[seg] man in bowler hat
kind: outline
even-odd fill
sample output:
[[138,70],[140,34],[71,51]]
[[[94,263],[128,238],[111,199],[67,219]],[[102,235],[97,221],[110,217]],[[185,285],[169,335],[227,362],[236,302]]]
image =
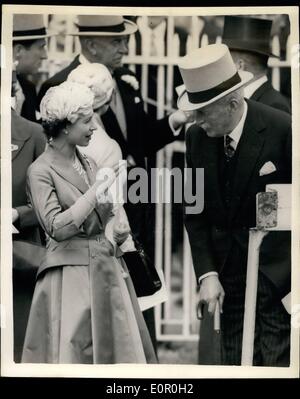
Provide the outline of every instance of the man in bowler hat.
[[[78,31],[71,34],[78,36],[81,44],[81,54],[76,56],[70,65],[49,79],[42,85],[39,95],[39,101],[49,88],[59,84],[66,80],[70,72],[80,64],[92,62],[103,63],[111,72],[115,81],[115,92],[108,111],[101,118],[105,129],[109,136],[117,141],[121,148],[123,154],[123,158],[127,160],[129,166],[146,168],[145,158],[154,154],[165,145],[174,141],[182,126],[187,121],[183,111],[178,111],[163,119],[156,120],[145,113],[143,101],[139,87],[139,83],[134,73],[122,65],[123,56],[128,53],[128,37],[137,30],[136,24],[120,16],[100,15],[78,15]],[[150,237],[154,234],[154,225],[148,218],[149,204],[142,203],[132,204],[128,201],[125,208],[134,238],[143,244],[148,253],[151,249],[149,245],[152,241]],[[143,313],[154,344],[155,344],[155,333],[153,308]]]
[[269,57],[278,57],[272,53],[270,48],[272,21],[267,19],[263,19],[244,16],[225,16],[222,42],[228,46],[238,69],[251,72],[254,76],[251,82],[245,88],[245,97],[262,103],[286,112],[291,113],[291,109],[288,99],[282,95],[279,91],[275,90],[272,85],[267,76],[268,66],[268,61]]
[[37,121],[37,108],[38,110],[37,95],[35,85],[28,79],[28,75],[32,75],[36,74],[41,66],[43,60],[47,58],[46,38],[50,36],[46,31],[42,14],[15,14],[13,17],[13,60],[16,64],[17,80],[15,87],[15,109],[16,113],[32,121]]
[[[195,172],[197,168],[204,168],[204,209],[202,213],[191,214],[192,204],[185,204],[185,224],[190,242],[195,273],[200,286],[199,295],[199,305],[207,305],[209,315],[213,315],[218,301],[222,310],[221,317],[221,365],[239,365],[241,361],[241,352],[249,228],[256,226],[256,193],[264,191],[267,184],[276,183],[291,183],[291,120],[288,114],[251,100],[244,100],[243,88],[253,77],[251,73],[237,70],[227,46],[223,44],[214,44],[195,50],[183,58],[179,66],[185,86],[185,90],[178,99],[178,107],[185,111],[194,111],[195,123],[188,129],[186,137],[186,153],[187,167],[192,168],[193,174],[187,182],[192,187],[202,182],[197,182]],[[290,351],[290,318],[280,300],[290,291],[290,236],[285,232],[270,232],[265,238],[261,248],[258,281],[258,289],[254,359],[254,365],[269,366],[288,366]],[[206,345],[201,339],[200,332],[200,346]]]

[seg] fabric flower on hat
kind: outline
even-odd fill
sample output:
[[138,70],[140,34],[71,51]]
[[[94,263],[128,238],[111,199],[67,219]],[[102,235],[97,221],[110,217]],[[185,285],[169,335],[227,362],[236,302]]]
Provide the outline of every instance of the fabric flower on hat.
[[66,119],[71,123],[75,123],[79,116],[83,115],[84,116],[91,113],[94,99],[94,95],[89,88],[81,84],[73,82],[65,82],[57,86],[53,87],[48,90],[42,100],[40,105],[41,117],[43,121],[47,122],[62,121]]
[[80,65],[69,74],[67,81],[80,83],[90,88],[94,94],[94,101],[93,108],[98,109],[110,100],[111,98],[114,87],[114,83],[111,75],[107,67],[102,64],[96,63],[86,63]]
[[122,77],[121,75],[121,80],[122,80],[127,83],[131,85],[132,86],[134,90],[138,90],[139,88],[139,83],[135,77],[131,75],[123,75]]

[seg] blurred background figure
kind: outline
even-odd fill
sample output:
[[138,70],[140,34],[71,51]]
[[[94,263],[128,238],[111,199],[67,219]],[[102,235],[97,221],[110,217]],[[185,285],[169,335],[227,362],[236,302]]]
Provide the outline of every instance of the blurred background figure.
[[268,19],[255,18],[240,16],[225,16],[224,30],[222,40],[229,47],[234,60],[239,70],[245,70],[253,73],[254,77],[250,84],[245,87],[245,97],[249,98],[289,113],[291,112],[290,106],[288,100],[278,91],[274,89],[268,79],[268,61],[269,57],[276,57],[271,51],[270,45],[271,39],[271,33],[272,21]]
[[[46,143],[46,139],[41,126],[22,117],[12,107],[11,112],[11,142],[12,176],[12,220],[15,231],[13,235],[13,301],[14,323],[14,359],[17,363],[20,361],[27,322],[34,288],[37,266],[43,251],[37,244],[41,243],[39,224],[34,210],[28,200],[26,190],[26,177],[28,168],[35,159],[44,151]],[[18,89],[18,83],[16,77],[15,64],[12,76],[12,102],[15,103],[15,94]]]
[[203,36],[203,35],[207,35],[208,39],[208,44],[212,44],[216,43],[217,39],[221,37],[223,29],[224,21],[224,17],[222,16],[204,16],[199,18],[202,20],[204,24],[203,28],[200,34],[200,42]]
[[36,121],[38,108],[37,99],[37,95],[35,86],[30,79],[32,75],[37,74],[43,62],[47,57],[46,38],[50,36],[46,31],[44,20],[44,16],[40,14],[15,14],[13,17],[13,60],[16,64],[17,80],[15,87],[15,109],[16,113],[32,121]]
[[65,38],[67,31],[67,20],[68,16],[67,15],[57,14],[52,14],[54,15],[49,15],[49,21],[48,28],[49,32],[52,32],[56,34],[56,51],[60,52],[64,52],[65,50]]

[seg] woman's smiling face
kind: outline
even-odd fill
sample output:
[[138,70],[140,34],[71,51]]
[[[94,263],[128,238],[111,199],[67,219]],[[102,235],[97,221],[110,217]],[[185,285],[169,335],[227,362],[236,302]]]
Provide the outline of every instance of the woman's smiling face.
[[68,123],[66,128],[67,134],[66,138],[69,144],[81,146],[87,146],[89,143],[94,130],[96,129],[93,120],[93,111],[91,107],[91,111],[87,114],[79,116],[77,120],[73,123]]

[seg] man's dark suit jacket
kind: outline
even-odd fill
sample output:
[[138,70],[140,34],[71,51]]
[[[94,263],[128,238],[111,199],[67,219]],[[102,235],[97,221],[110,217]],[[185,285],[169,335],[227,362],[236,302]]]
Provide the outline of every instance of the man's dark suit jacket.
[[15,224],[20,233],[14,236],[14,238],[29,241],[39,241],[39,235],[37,231],[39,225],[33,208],[28,204],[28,200],[26,192],[26,181],[27,169],[35,159],[39,157],[45,149],[46,143],[46,137],[41,126],[26,119],[20,116],[12,109],[11,117],[12,169],[12,206],[18,210],[19,218]]
[[[226,208],[223,199],[219,174],[219,161],[220,147],[223,151],[223,138],[209,138],[204,130],[196,125],[191,126],[187,133],[186,143],[187,147],[187,168],[204,168],[204,211],[197,215],[185,215],[185,223],[191,246],[194,267],[197,278],[206,273],[212,271],[224,272],[224,266],[230,250],[236,245],[244,255],[243,260],[245,264],[248,245],[248,229],[256,225],[256,193],[264,191],[267,184],[284,183],[291,183],[291,121],[288,114],[248,99],[248,111],[238,149],[231,204]],[[260,269],[275,285],[282,296],[289,292],[290,286],[290,234],[286,232],[272,232],[267,235],[261,247],[260,260]],[[260,176],[259,171],[266,162],[272,162],[277,169],[272,173]]]
[[291,114],[291,108],[288,99],[282,95],[279,91],[275,90],[269,81],[267,81],[255,91],[251,97],[251,100],[254,100],[261,103],[268,105],[272,107],[286,112],[290,114]]
[[[44,151],[46,144],[46,137],[41,126],[22,117],[13,110],[11,112],[12,176],[12,207],[18,211],[19,219],[15,222],[15,226],[18,230],[19,234],[13,234],[13,285],[14,317],[14,361],[19,362],[21,357],[24,339],[31,302],[34,289],[37,266],[41,249],[35,245],[31,245],[32,242],[36,243],[40,243],[39,224],[34,209],[29,205],[26,190],[26,182],[27,170],[34,160],[38,158]],[[30,254],[27,258],[25,254]]]
[[25,98],[21,111],[21,116],[31,121],[35,122],[37,121],[36,116],[36,112],[38,109],[38,103],[36,90],[35,85],[31,82],[23,75],[18,75],[18,80],[22,89]]

